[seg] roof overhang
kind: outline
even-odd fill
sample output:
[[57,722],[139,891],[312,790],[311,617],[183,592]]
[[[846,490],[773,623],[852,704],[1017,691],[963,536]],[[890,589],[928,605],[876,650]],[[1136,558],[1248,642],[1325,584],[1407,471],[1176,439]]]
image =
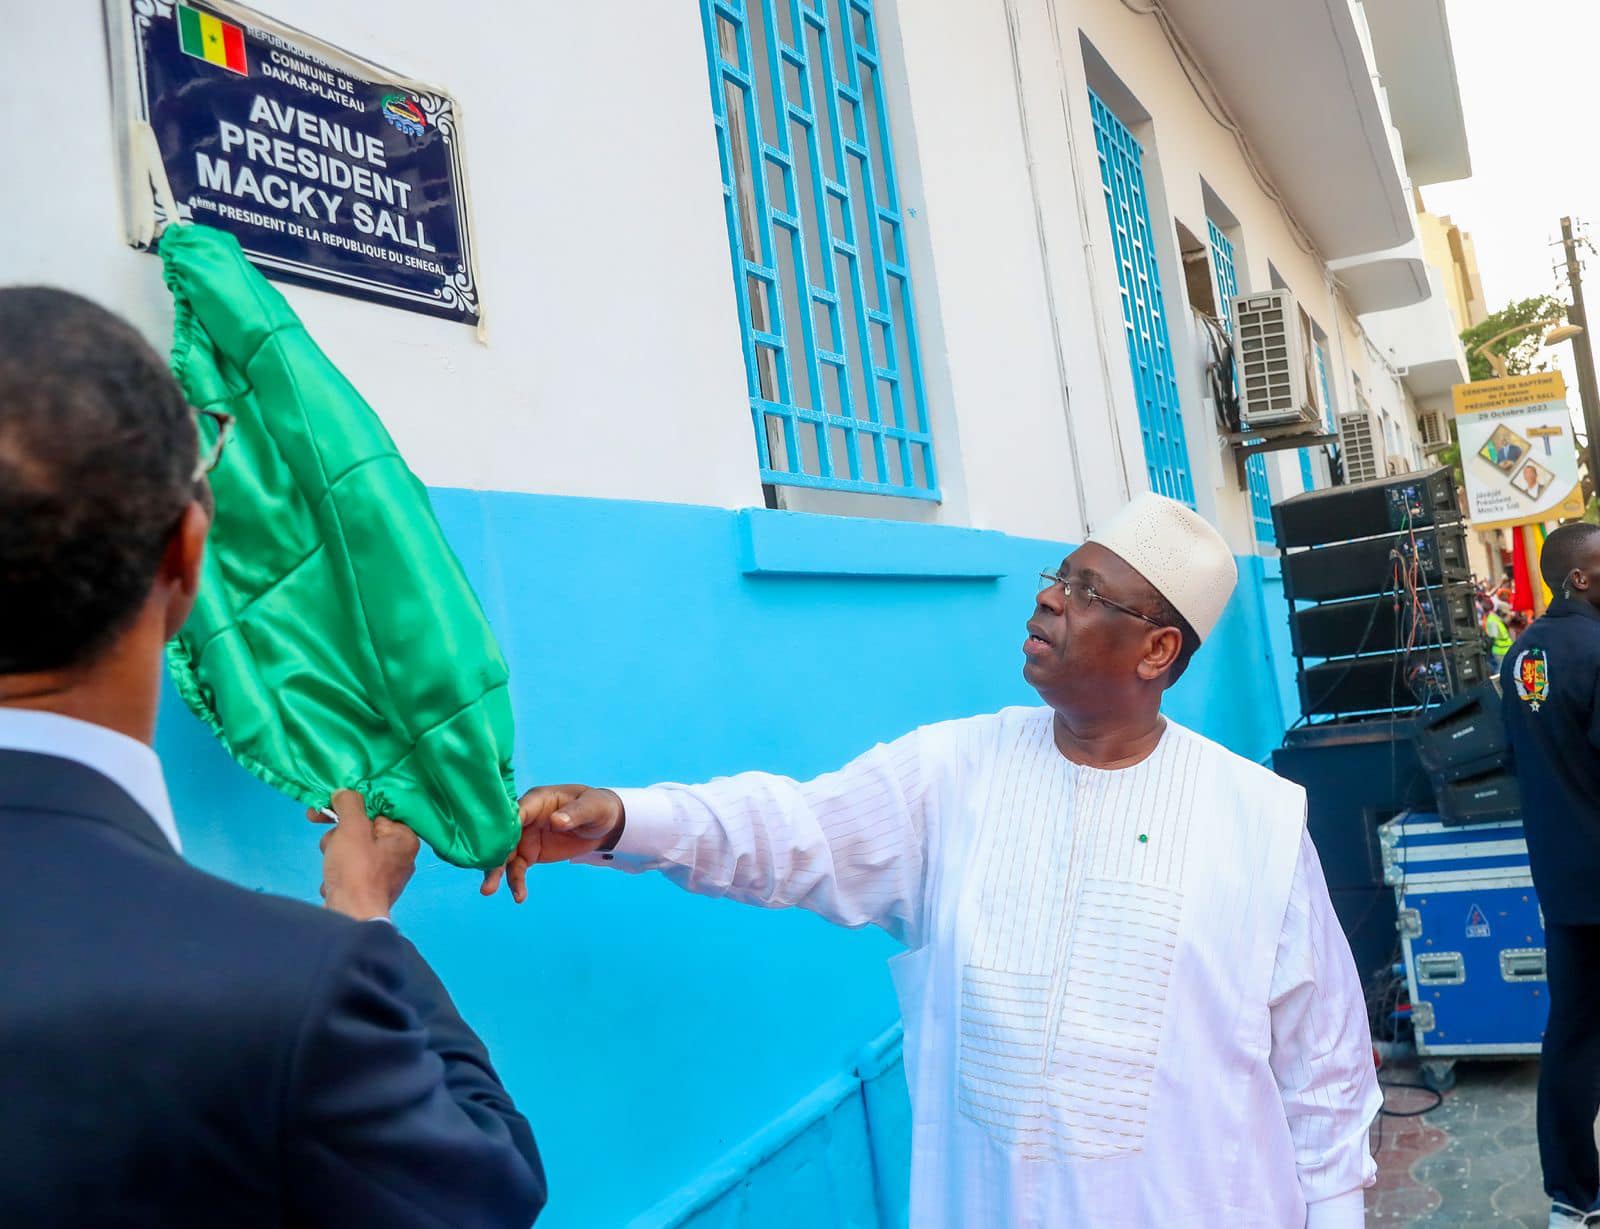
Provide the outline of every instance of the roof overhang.
[[1442,281],[1437,271],[1430,268],[1427,272],[1431,293],[1425,300],[1405,307],[1363,315],[1360,321],[1368,336],[1382,351],[1399,372],[1399,377],[1415,398],[1422,399],[1448,394],[1453,385],[1466,382],[1468,377],[1465,353],[1455,329],[1454,320],[1443,294]]
[[1419,363],[1405,369],[1402,381],[1418,400],[1449,394],[1455,385],[1467,382],[1467,374],[1464,362],[1456,358],[1443,358]]
[[1387,95],[1391,118],[1401,135],[1407,172],[1414,184],[1424,185],[1467,178],[1472,171],[1461,98],[1444,0],[1383,0],[1364,6],[1375,58]]
[[1404,176],[1352,0],[1163,0],[1164,6],[1243,129],[1266,172],[1325,259],[1332,260],[1399,247],[1415,236]]
[[1397,248],[1329,262],[1329,270],[1343,289],[1352,310],[1359,315],[1409,306],[1427,298],[1431,292],[1427,267],[1419,242],[1413,241]]

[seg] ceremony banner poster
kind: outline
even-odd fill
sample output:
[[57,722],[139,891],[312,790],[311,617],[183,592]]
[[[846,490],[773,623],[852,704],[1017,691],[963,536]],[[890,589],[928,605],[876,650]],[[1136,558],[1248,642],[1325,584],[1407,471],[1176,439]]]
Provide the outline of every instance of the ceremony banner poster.
[[1486,530],[1582,517],[1584,510],[1573,428],[1562,375],[1549,372],[1456,385],[1453,390],[1453,402],[1468,503],[1468,520],[1475,529]]
[[200,222],[234,233],[252,262],[269,277],[471,324],[480,316],[456,103],[449,95],[391,72],[229,0],[179,4],[170,0],[107,0],[115,95],[122,131],[130,242],[153,250],[172,206],[182,221]]

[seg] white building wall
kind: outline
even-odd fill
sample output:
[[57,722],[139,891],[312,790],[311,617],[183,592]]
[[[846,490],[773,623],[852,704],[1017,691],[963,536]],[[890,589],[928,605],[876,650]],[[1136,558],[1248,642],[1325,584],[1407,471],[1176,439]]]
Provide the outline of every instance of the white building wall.
[[[431,485],[738,506],[762,503],[739,341],[699,11],[693,4],[494,10],[494,39],[463,9],[446,22],[419,0],[394,0],[380,16],[355,0],[270,0],[272,16],[454,93],[461,104],[488,344],[463,327],[294,286],[280,287],[310,330],[380,413],[418,475]],[[883,6],[880,22],[930,405],[945,497],[943,505],[787,491],[790,506],[969,524],[1032,536],[1074,539],[1087,530],[1083,507],[1114,508],[1144,482],[1136,428],[1110,456],[1111,405],[1132,413],[1120,329],[1097,345],[1069,161],[1058,154],[1036,197],[1030,186],[1006,16],[999,0],[974,5]],[[87,2],[53,13],[27,6],[0,45],[0,104],[7,113],[74,118],[19,126],[7,162],[15,183],[59,183],[68,164],[74,191],[10,196],[0,240],[0,281],[62,284],[127,315],[163,350],[172,322],[156,259],[122,243],[108,87],[98,6]],[[1062,370],[1072,374],[1077,448],[1071,445]],[[1054,217],[1051,262],[1041,253],[1040,213]],[[1101,267],[1102,293],[1116,294],[1110,264]],[[1086,204],[1100,217],[1098,179]],[[1118,384],[1106,393],[1107,363]]]
[[[394,0],[378,8],[357,0],[263,0],[274,16],[398,70],[452,90],[461,103],[488,341],[480,345],[470,328],[311,290],[282,288],[313,334],[380,413],[414,469],[429,484],[742,506],[761,502],[736,320],[699,12],[692,4],[458,6],[448,13],[420,0]],[[47,282],[79,291],[132,318],[164,352],[171,318],[155,257],[127,249],[122,240],[100,5],[78,3],[12,6],[0,48],[0,114],[7,116],[5,222],[0,229],[0,282]]]
[[[455,93],[460,101],[479,247],[487,345],[465,327],[295,287],[283,290],[318,339],[378,410],[423,481],[438,485],[737,506],[761,503],[730,271],[699,12],[696,5],[459,6],[447,21],[419,0],[392,0],[380,13],[357,0],[262,0],[276,17]],[[1156,23],[1114,0],[879,0],[879,24],[944,504],[796,494],[791,506],[969,524],[1034,537],[1075,540],[1147,482],[1087,96],[1097,54],[1140,110],[1127,118],[1145,145],[1152,215],[1197,502],[1242,553],[1254,548],[1248,499],[1203,396],[1203,354],[1190,325],[1173,219],[1205,238],[1205,183],[1235,216],[1240,289],[1267,288],[1274,269],[1332,340],[1327,361],[1338,405],[1353,407],[1352,372],[1375,402],[1405,400],[1346,312],[1336,306],[1320,260],[1303,250],[1226,130],[1205,111]],[[41,118],[9,127],[11,183],[72,187],[9,193],[0,234],[0,281],[46,281],[76,289],[130,316],[163,349],[171,322],[155,259],[122,244],[99,6],[22,6],[0,46],[0,112]],[[1269,457],[1276,497],[1301,489],[1297,455]]]
[[[1053,264],[1041,246],[1039,213],[1068,234],[1077,209],[1059,155],[1037,183],[1029,178],[1029,145],[1037,151],[1049,134],[1023,129],[1010,31],[1003,0],[933,5],[903,0],[879,13],[880,26],[893,26],[903,56],[905,104],[895,119],[902,164],[913,157],[921,183],[921,210],[931,268],[923,271],[917,304],[925,319],[936,300],[943,351],[923,350],[934,384],[944,375],[959,426],[959,463],[974,525],[1031,536],[1074,540],[1084,531],[1082,508],[1088,499],[1070,431],[1080,432],[1079,450],[1103,451],[1109,430],[1104,418],[1105,393],[1078,343],[1092,335],[1080,263]],[[1074,419],[1069,423],[1055,338],[1067,346]],[[936,441],[947,472],[953,460],[947,436]],[[1068,236],[1050,255],[1076,252]]]
[[[1204,403],[1203,356],[1187,327],[1178,327],[1187,308],[1173,220],[1180,221],[1203,242],[1207,237],[1206,184],[1237,221],[1235,263],[1241,292],[1271,288],[1274,268],[1315,322],[1331,333],[1334,329],[1334,310],[1322,261],[1299,246],[1283,213],[1258,183],[1231,133],[1208,114],[1155,20],[1132,11],[1118,0],[1083,0],[1073,5],[1084,38],[1120,82],[1150,117],[1134,129],[1145,145],[1146,173],[1159,181],[1159,196],[1152,192],[1152,205],[1164,201],[1166,217],[1152,217],[1161,245],[1163,283],[1173,330],[1190,456],[1200,504],[1242,553],[1254,549],[1248,491],[1239,486],[1234,459],[1220,439],[1211,409]],[[1301,490],[1298,455],[1283,452],[1267,459],[1275,498]],[[1330,363],[1330,379],[1338,379]]]

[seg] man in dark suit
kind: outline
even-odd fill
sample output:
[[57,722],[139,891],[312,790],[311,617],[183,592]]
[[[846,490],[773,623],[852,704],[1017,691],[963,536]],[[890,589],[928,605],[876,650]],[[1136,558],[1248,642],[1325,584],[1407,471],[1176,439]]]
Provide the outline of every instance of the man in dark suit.
[[339,821],[323,840],[325,910],[240,889],[186,865],[152,740],[165,644],[183,622],[194,598],[209,518],[195,419],[163,363],[127,324],[85,300],[57,290],[0,289],[0,1226],[56,1227],[529,1226],[544,1203],[546,1187],[532,1134],[437,978],[386,917],[413,871],[417,839],[399,824],[367,818],[358,795],[335,798]]
[[1575,522],[1552,531],[1539,559],[1544,582],[1557,597],[1508,651],[1501,672],[1502,707],[1523,802],[1523,816],[1532,876],[1544,918],[1549,1004],[1538,1093],[1537,1124],[1545,1188],[1553,1203],[1550,1226],[1600,1224],[1600,1158],[1593,1133],[1600,1108],[1600,831],[1600,526]]

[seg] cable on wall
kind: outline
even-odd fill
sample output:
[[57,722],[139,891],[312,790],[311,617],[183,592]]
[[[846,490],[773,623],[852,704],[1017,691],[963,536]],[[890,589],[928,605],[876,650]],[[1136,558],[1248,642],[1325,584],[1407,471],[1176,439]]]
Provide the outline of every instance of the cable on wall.
[[1158,0],[1150,0],[1147,6],[1132,0],[1122,0],[1124,6],[1134,13],[1155,18],[1191,88],[1212,119],[1232,135],[1249,171],[1260,189],[1280,210],[1297,245],[1307,254],[1326,264],[1314,243],[1263,170],[1241,127],[1201,67],[1197,58]]
[[1022,75],[1015,0],[1005,0],[1005,10],[1023,151],[1026,164],[1037,237],[1043,263],[1042,273],[1054,356],[1068,435],[1069,459],[1072,469],[1080,525],[1085,536],[1091,532],[1087,496],[1080,461],[1080,452],[1072,407],[1070,384],[1052,272],[1047,231],[1036,171],[1036,163]]

